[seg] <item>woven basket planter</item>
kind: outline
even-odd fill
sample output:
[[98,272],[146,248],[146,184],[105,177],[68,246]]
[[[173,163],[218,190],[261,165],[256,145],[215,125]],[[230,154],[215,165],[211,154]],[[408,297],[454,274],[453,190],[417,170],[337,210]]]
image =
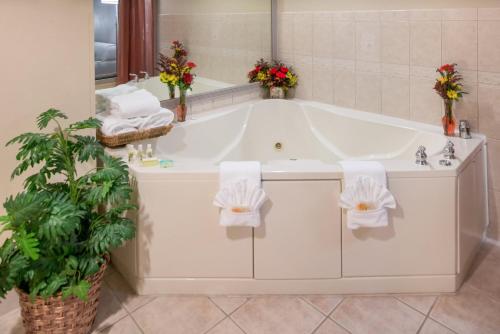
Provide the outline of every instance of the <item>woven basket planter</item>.
[[85,302],[76,297],[72,296],[64,300],[60,293],[58,296],[45,299],[38,297],[32,302],[29,295],[18,289],[19,299],[24,328],[27,334],[85,334],[89,333],[96,317],[101,285],[105,270],[107,267],[107,260],[101,267],[99,271],[87,280],[92,284],[88,294],[88,300]]

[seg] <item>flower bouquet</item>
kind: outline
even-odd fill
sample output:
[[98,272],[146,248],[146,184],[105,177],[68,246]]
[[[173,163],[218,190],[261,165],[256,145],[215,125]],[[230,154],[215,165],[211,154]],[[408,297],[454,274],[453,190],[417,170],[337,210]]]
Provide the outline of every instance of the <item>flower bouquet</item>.
[[268,62],[261,58],[255,65],[254,69],[248,73],[249,83],[259,82],[262,87],[269,90],[271,98],[285,98],[286,94],[289,89],[297,86],[298,82],[298,77],[290,67],[279,61]]
[[442,123],[445,136],[453,136],[456,128],[456,121],[453,114],[453,103],[460,100],[463,96],[463,94],[468,94],[463,90],[463,86],[461,83],[463,78],[456,69],[457,64],[446,64],[437,69],[439,76],[436,80],[434,88],[438,95],[440,95],[444,101],[445,113],[442,119]]
[[178,41],[173,41],[171,48],[174,52],[173,57],[168,57],[160,53],[158,65],[160,73],[160,81],[168,85],[170,92],[170,98],[175,98],[175,87],[179,87],[179,104],[176,109],[177,121],[181,122],[185,121],[187,112],[186,99],[187,90],[191,90],[195,75],[191,72],[196,67],[195,63],[187,60],[187,56],[188,54],[182,43]]

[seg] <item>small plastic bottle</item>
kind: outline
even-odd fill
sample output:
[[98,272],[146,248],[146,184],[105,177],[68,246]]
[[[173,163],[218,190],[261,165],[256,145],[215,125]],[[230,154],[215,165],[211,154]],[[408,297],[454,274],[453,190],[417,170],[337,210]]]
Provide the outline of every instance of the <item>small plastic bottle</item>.
[[142,161],[144,157],[144,154],[143,145],[141,144],[138,145],[137,155],[139,160]]
[[152,146],[151,144],[147,144],[146,153],[146,157],[149,158],[153,158],[153,151]]
[[132,163],[135,158],[135,150],[134,145],[130,144],[127,145],[128,162],[131,163]]

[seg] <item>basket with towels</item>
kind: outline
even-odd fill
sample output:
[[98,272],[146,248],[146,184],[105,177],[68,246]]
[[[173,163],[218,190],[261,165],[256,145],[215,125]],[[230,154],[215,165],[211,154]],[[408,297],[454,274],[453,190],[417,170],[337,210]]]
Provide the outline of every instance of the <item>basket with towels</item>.
[[142,89],[138,89],[134,86],[124,84],[113,88],[96,91],[96,110],[98,111],[97,118],[102,121],[102,126],[97,132],[97,138],[104,145],[110,147],[115,147],[124,145],[139,140],[157,137],[168,133],[172,127],[171,124],[174,118],[174,114],[169,110],[161,107],[160,102],[155,96],[146,90]]

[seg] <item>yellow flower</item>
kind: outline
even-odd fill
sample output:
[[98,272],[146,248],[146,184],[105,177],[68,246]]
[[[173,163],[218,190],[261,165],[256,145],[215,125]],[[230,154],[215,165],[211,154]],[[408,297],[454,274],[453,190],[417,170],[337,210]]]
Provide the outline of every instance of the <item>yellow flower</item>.
[[457,100],[459,97],[457,91],[453,90],[448,90],[447,93],[448,98],[453,100]]
[[289,80],[289,83],[290,87],[294,87],[296,85],[297,81],[297,76],[293,75],[289,70],[286,75]]
[[445,76],[446,77],[442,77],[438,78],[438,80],[441,84],[445,84],[448,80],[449,79]]
[[263,72],[259,72],[257,75],[257,80],[260,81],[265,81],[267,79],[267,75]]
[[167,77],[166,79],[167,75],[166,72],[160,72],[160,73],[159,77],[161,82],[163,83],[167,83]]
[[163,83],[170,85],[176,85],[178,81],[178,78],[173,74],[168,74],[165,72],[161,72],[160,75],[160,81]]

